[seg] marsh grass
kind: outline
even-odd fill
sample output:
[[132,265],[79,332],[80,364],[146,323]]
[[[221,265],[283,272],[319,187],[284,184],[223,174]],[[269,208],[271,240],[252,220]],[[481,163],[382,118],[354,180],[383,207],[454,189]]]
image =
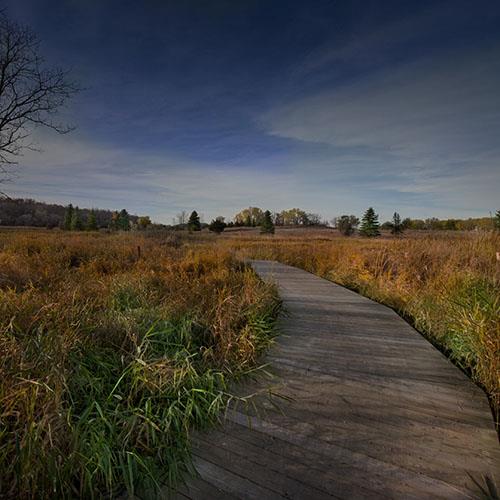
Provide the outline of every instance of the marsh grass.
[[[273,259],[294,265],[341,284],[392,307],[411,322],[488,392],[497,420],[500,396],[500,266],[494,255],[500,248],[500,235],[490,233],[370,239],[349,239],[301,231],[273,237],[250,234],[221,236],[150,233],[143,235],[62,234],[57,232],[0,232],[0,494],[1,498],[103,498],[125,492],[146,498],[173,486],[190,471],[190,435],[193,429],[204,429],[219,419],[231,398],[231,383],[245,374],[255,374],[260,354],[271,345],[279,302],[274,288],[261,282],[243,262],[245,258]],[[241,400],[239,405],[251,405],[253,401]]]
[[255,367],[259,355],[272,342],[272,329],[279,305],[275,289],[261,282],[254,273],[224,250],[199,246],[196,250],[175,238],[108,235],[29,233],[0,233],[0,437],[1,497],[6,498],[101,498],[127,491],[129,495],[156,496],[160,490],[176,484],[190,468],[189,437],[192,430],[213,424],[230,397],[227,384]]

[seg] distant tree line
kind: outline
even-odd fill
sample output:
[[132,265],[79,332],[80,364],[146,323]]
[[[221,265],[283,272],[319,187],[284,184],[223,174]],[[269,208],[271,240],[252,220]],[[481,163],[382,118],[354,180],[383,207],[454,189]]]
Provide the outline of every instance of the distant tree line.
[[[402,221],[405,228],[415,230],[470,230],[483,229],[487,230],[495,228],[496,225],[495,218],[491,217],[484,217],[480,218],[456,219],[440,219],[436,218],[416,219],[407,218]],[[387,222],[382,225],[383,230],[387,228]]]
[[421,219],[401,218],[399,214],[395,212],[391,221],[387,221],[379,225],[378,216],[371,206],[365,213],[361,222],[355,215],[344,215],[337,217],[332,220],[331,225],[336,228],[343,234],[349,236],[358,230],[361,235],[368,236],[376,236],[380,234],[380,230],[388,230],[393,234],[400,234],[407,230],[446,230],[450,231],[482,230],[500,229],[500,211],[496,212],[495,217],[489,217],[462,219],[441,219],[435,218]]
[[[273,212],[256,207],[248,207],[235,214],[233,221],[226,222],[224,217],[218,216],[209,223],[202,222],[202,218],[195,209],[188,217],[188,212],[183,211],[174,218],[173,225],[153,224],[148,216],[131,215],[124,208],[120,211],[82,208],[71,205],[65,206],[36,201],[32,199],[13,199],[0,197],[0,226],[24,226],[54,228],[58,227],[67,230],[94,230],[105,229],[127,231],[131,229],[141,230],[162,228],[179,230],[200,231],[206,228],[215,233],[221,233],[228,227],[260,227],[262,233],[273,233],[275,226],[314,226],[327,225],[318,214],[310,213],[298,208],[294,208],[277,212]],[[441,220],[436,218],[420,219],[403,218],[396,212],[391,220],[380,224],[378,215],[372,207],[366,210],[361,220],[356,215],[342,215],[333,219],[329,224],[348,237],[356,232],[367,237],[378,236],[383,229],[397,235],[407,230],[453,230],[500,229],[500,209],[491,217],[460,219],[447,219]]]
[[[58,204],[52,204],[36,201],[32,199],[20,199],[0,198],[0,226],[24,226],[69,229],[86,229],[89,224],[91,228],[113,228],[120,212],[114,212],[110,210],[81,208],[70,206],[66,207]],[[127,214],[130,227],[147,227],[151,222],[149,217],[141,217]]]
[[[79,209],[69,204],[66,208],[64,222],[62,228],[66,230],[77,231],[85,230],[90,231],[96,231],[99,229],[96,217],[96,211],[91,208],[88,212],[84,222]],[[130,231],[131,229],[142,230],[152,226],[149,216],[143,216],[139,217],[130,215],[126,209],[111,212],[111,220],[107,227],[109,230],[120,231]]]

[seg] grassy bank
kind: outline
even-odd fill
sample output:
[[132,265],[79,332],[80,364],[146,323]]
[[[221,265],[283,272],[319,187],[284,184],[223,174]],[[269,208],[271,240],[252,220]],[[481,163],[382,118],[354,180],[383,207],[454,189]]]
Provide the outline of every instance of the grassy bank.
[[154,489],[163,484],[174,484],[189,464],[189,431],[212,423],[227,400],[227,383],[255,366],[258,356],[271,342],[271,330],[278,306],[275,290],[262,282],[227,251],[216,246],[197,245],[195,250],[174,237],[146,238],[136,235],[109,235],[14,232],[0,233],[0,456],[1,479],[0,496],[6,498],[101,498],[126,487],[130,494]]
[[393,308],[410,321],[457,364],[469,373],[473,379],[485,389],[489,396],[498,426],[500,400],[500,263],[496,259],[496,252],[500,251],[500,235],[496,233],[461,233],[413,237],[368,239],[332,237],[325,233],[311,234],[284,238],[278,233],[275,238],[256,237],[226,238],[224,243],[242,256],[263,259],[273,259],[302,268],[355,290]]

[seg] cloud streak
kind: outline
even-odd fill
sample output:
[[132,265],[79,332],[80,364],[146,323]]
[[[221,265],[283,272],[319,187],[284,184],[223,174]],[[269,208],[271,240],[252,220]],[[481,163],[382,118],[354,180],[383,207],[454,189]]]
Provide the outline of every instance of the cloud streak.
[[252,204],[261,204],[276,210],[295,197],[300,189],[296,181],[285,173],[257,173],[255,167],[211,164],[197,162],[160,154],[146,154],[141,150],[107,147],[76,138],[70,138],[46,135],[40,140],[47,151],[40,153],[29,152],[23,157],[20,167],[22,175],[9,186],[12,196],[35,196],[48,201],[66,203],[73,202],[81,205],[115,209],[123,206],[135,213],[150,214],[158,221],[169,223],[178,211],[198,209],[209,219],[221,214],[231,218],[238,208]]
[[[500,101],[497,90],[500,86],[500,46],[494,46],[476,53],[461,54],[460,61],[455,53],[445,52],[440,57],[402,65],[392,70],[372,74],[351,84],[309,95],[266,112],[261,118],[262,125],[270,134],[309,144],[323,145],[322,161],[316,161],[317,169],[332,178],[344,181],[346,176],[356,180],[358,188],[365,187],[376,191],[384,188],[399,193],[417,193],[441,196],[445,204],[462,203],[465,197],[468,206],[478,210],[485,210],[496,201],[492,193],[500,189],[500,144],[498,140],[500,129]],[[453,210],[461,210],[459,204]]]

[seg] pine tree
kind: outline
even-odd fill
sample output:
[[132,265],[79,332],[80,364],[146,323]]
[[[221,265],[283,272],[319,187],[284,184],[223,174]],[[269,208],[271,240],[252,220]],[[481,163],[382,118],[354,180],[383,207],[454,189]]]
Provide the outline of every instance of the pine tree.
[[188,229],[191,231],[199,231],[201,230],[201,226],[200,219],[198,213],[194,210],[191,214],[189,218],[188,225]]
[[122,209],[119,213],[116,223],[117,223],[117,227],[119,230],[128,231],[130,230],[130,221],[128,212],[124,209]]
[[500,230],[500,210],[497,210],[495,216],[495,225],[496,229]]
[[71,223],[71,230],[74,231],[81,231],[83,228],[83,226],[78,206],[76,206],[73,210],[72,214]]
[[275,227],[272,220],[271,214],[269,210],[265,210],[263,220],[262,222],[260,232],[264,234],[274,234],[275,230]]
[[393,216],[393,219],[391,225],[391,233],[395,235],[401,234],[403,231],[403,227],[400,216],[396,211]]
[[70,203],[67,207],[65,213],[63,225],[63,228],[68,231],[71,230],[71,225],[73,214],[73,209],[74,211],[72,204]]
[[86,227],[87,231],[97,231],[98,227],[97,226],[96,216],[94,210],[90,210],[87,217],[87,222]]
[[379,227],[378,216],[371,206],[365,213],[362,219],[360,230],[360,234],[369,237],[379,236],[380,234]]

